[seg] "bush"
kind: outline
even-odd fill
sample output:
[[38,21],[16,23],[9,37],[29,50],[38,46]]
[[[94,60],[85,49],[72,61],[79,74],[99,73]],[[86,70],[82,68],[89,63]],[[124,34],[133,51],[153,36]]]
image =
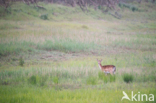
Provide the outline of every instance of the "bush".
[[129,83],[129,82],[133,82],[133,75],[131,74],[125,73],[124,75],[123,73],[123,78],[124,82]]
[[44,14],[39,17],[44,20],[48,20],[48,14]]
[[37,83],[36,76],[32,75],[34,76],[31,76],[28,80],[29,83],[33,85],[36,85]]
[[57,77],[53,77],[52,80],[55,84],[58,84],[59,82],[59,78]]
[[87,29],[89,28],[85,25],[82,25],[82,28]]
[[31,85],[35,85],[44,86],[47,79],[47,77],[46,76],[42,76],[35,75],[31,76],[28,80],[28,83],[33,84]]
[[133,11],[138,11],[138,8],[134,7],[131,7],[132,11],[135,12]]
[[24,65],[24,61],[22,57],[20,57],[19,61],[19,65],[22,66]]

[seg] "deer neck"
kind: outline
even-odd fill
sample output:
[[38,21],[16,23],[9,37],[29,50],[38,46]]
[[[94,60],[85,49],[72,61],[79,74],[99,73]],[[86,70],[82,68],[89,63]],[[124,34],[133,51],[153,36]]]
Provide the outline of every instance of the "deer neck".
[[98,64],[100,69],[102,69],[102,65],[100,64]]

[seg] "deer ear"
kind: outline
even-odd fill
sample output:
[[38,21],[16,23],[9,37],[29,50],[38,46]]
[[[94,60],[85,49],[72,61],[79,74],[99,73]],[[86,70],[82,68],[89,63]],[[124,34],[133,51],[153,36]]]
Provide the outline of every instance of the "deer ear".
[[99,60],[102,61],[102,60],[103,59]]
[[98,59],[97,60],[98,62]]

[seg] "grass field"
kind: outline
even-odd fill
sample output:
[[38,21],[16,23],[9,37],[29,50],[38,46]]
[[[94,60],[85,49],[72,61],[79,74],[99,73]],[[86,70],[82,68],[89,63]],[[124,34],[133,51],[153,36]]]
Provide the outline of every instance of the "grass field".
[[[147,94],[148,98],[150,94],[154,94],[154,101],[146,101],[145,97],[143,103],[156,103],[156,11],[156,4],[146,3],[142,2],[142,4],[133,3],[131,6],[137,8],[135,12],[123,4],[116,7],[123,18],[119,19],[115,18],[110,14],[115,12],[111,10],[107,13],[103,13],[99,10],[95,11],[92,7],[89,8],[89,12],[82,12],[80,8],[78,7],[73,8],[56,4],[55,5],[40,3],[38,3],[47,9],[45,10],[41,10],[31,5],[29,6],[19,2],[15,4],[9,9],[12,13],[3,13],[4,8],[0,7],[0,99],[1,103],[63,103],[61,102],[70,103],[123,103],[129,103],[133,101],[125,100],[121,101],[124,90],[131,98],[131,90],[136,94]],[[105,75],[100,69],[96,60],[97,59],[103,59],[102,64],[105,65],[111,64],[116,66],[117,70],[115,75]],[[138,96],[136,96],[136,97],[138,101]]]

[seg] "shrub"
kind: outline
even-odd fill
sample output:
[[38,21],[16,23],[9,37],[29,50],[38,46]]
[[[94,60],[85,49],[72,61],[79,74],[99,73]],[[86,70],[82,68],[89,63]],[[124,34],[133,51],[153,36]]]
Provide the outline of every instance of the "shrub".
[[59,78],[56,76],[57,77],[53,77],[52,80],[55,84],[58,84],[59,82]]
[[36,76],[32,75],[34,76],[31,76],[28,80],[29,83],[33,85],[36,85],[37,83]]
[[44,86],[46,81],[47,81],[47,76],[42,76],[34,75],[32,76],[28,79],[28,82],[33,85],[35,85]]
[[48,20],[48,14],[43,14],[39,17],[44,20]]
[[24,61],[22,57],[20,57],[19,61],[19,65],[22,66],[24,65]]
[[124,82],[129,83],[129,82],[133,82],[133,75],[131,74],[125,73],[124,75],[123,73],[123,78]]
[[85,25],[82,25],[82,28],[87,29],[89,28]]

